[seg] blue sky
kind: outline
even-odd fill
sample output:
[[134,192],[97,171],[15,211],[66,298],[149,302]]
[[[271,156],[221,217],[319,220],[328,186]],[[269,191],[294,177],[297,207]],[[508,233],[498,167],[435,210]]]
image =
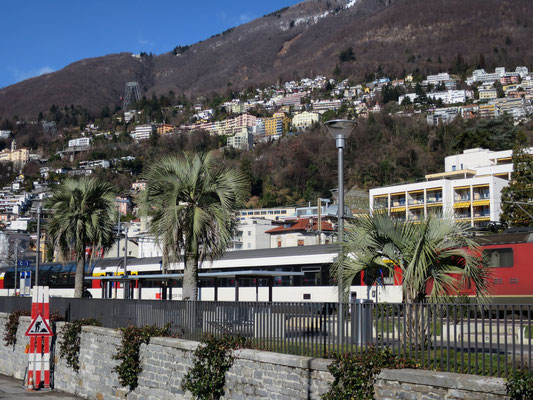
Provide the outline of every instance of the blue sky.
[[56,71],[77,60],[125,51],[136,53],[143,51],[158,54],[172,50],[177,45],[191,44],[286,6],[296,4],[300,0],[206,0],[202,1],[166,0],[88,0],[84,1],[74,0],[7,0],[1,2],[0,47],[2,58],[0,65],[0,88],[43,73]]

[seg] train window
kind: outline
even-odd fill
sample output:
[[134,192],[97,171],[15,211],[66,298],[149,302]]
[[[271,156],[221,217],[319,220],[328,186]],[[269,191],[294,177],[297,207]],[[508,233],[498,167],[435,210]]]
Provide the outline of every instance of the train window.
[[513,267],[514,263],[514,256],[512,248],[500,248],[498,249],[486,249],[485,252],[488,262],[488,266],[495,268],[506,268]]

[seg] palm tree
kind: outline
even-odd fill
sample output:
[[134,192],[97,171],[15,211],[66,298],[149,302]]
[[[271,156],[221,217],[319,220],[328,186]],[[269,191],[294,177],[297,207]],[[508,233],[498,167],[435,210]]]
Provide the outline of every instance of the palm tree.
[[182,157],[167,157],[160,160],[149,169],[146,175],[147,187],[140,197],[141,212],[151,218],[149,230],[163,250],[163,269],[165,273],[170,262],[177,262],[180,256],[184,255],[183,299],[197,300],[198,264],[207,257],[213,259],[221,256],[230,243],[233,231],[237,222],[235,210],[246,200],[249,190],[249,184],[240,170],[224,167],[213,151],[206,154],[186,154]]
[[380,270],[387,270],[393,273],[396,265],[402,272],[403,283],[402,288],[404,301],[411,304],[421,302],[427,298],[433,302],[444,302],[459,294],[461,288],[472,285],[479,300],[486,299],[490,293],[490,269],[486,267],[482,255],[482,249],[466,232],[468,225],[459,223],[450,218],[440,218],[434,214],[419,222],[402,222],[385,214],[366,215],[347,226],[346,241],[343,246],[345,256],[342,267],[346,291],[358,272],[365,271],[369,276],[378,277]]
[[67,179],[58,186],[52,189],[52,195],[47,201],[45,207],[51,211],[52,216],[47,228],[49,238],[53,247],[58,250],[63,261],[68,260],[74,251],[76,260],[75,288],[74,297],[82,298],[87,247],[92,247],[93,253],[101,250],[105,251],[109,250],[114,241],[113,227],[115,218],[114,189],[111,184],[92,179],[83,178],[79,180]]
[[382,213],[362,217],[347,227],[346,242],[342,244],[345,256],[341,265],[337,266],[343,268],[345,294],[357,273],[364,271],[367,285],[375,283],[383,270],[388,270],[392,277],[395,266],[400,268],[403,280],[402,288],[407,322],[404,340],[412,345],[418,341],[413,338],[420,338],[420,345],[424,345],[431,339],[429,319],[423,317],[422,307],[426,309],[426,316],[430,315],[432,307],[417,304],[427,299],[431,302],[448,302],[455,296],[459,295],[462,288],[471,286],[475,289],[478,302],[486,300],[491,292],[490,269],[486,267],[480,246],[466,233],[467,224],[458,223],[449,218],[440,218],[434,214],[419,222],[402,222]]

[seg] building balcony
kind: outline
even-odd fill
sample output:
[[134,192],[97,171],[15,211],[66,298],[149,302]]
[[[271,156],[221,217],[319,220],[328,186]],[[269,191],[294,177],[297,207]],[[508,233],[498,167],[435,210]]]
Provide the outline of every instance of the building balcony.
[[392,212],[390,213],[405,213],[406,209],[406,207],[392,207],[390,211]]
[[408,204],[409,206],[424,205],[424,201],[423,196],[422,198],[410,199],[409,198]]
[[442,198],[428,198],[426,202],[427,205],[435,205],[442,204]]
[[405,199],[401,200],[392,200],[391,202],[391,206],[394,207],[405,207],[406,203]]
[[464,202],[468,201],[469,202],[471,200],[470,195],[466,195],[458,196],[456,195],[454,198],[454,202],[456,203],[460,202]]

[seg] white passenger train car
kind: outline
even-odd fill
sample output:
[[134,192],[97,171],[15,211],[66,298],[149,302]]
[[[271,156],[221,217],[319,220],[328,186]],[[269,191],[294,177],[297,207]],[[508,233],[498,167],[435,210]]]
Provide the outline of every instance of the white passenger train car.
[[[338,249],[335,245],[321,245],[227,252],[222,258],[212,261],[204,260],[199,267],[199,300],[235,301],[316,302],[337,302],[337,289],[330,273],[331,266],[337,261]],[[86,275],[91,278],[87,283],[89,291],[94,298],[107,297],[123,298],[123,284],[112,280],[124,275],[124,259],[98,259],[86,267]],[[139,279],[132,282],[132,294],[136,299],[140,295],[142,299],[160,299],[163,295],[162,280],[157,278],[163,273],[161,257],[136,259],[127,258],[127,274]],[[40,266],[39,281],[51,287],[51,296],[73,296],[74,264],[45,264]],[[351,287],[352,296],[382,302],[401,302],[401,286],[384,280],[389,285],[365,286],[359,277]],[[181,300],[182,292],[180,275],[183,271],[183,261],[169,266],[167,273],[176,278],[168,282],[172,299]],[[0,295],[13,294],[14,268],[11,267],[0,271]],[[32,273],[32,266],[22,268]]]

